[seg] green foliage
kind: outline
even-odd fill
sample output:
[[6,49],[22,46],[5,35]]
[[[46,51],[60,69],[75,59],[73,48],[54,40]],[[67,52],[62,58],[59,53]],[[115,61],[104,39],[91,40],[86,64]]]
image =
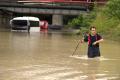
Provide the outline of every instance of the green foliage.
[[120,0],[109,0],[109,2],[107,3],[105,11],[107,15],[111,16],[109,17],[114,17],[119,19],[120,21]]
[[104,34],[104,37],[115,40],[118,40],[119,42],[120,38],[120,0],[109,0],[106,6],[101,7],[97,8],[98,7],[94,6],[94,10],[89,13],[90,14],[84,15],[79,15],[79,17],[74,19],[70,22],[67,24],[72,27],[73,27],[77,25],[79,25],[79,28],[81,28],[81,31],[79,33],[88,31],[89,26],[92,25],[96,26],[97,27],[97,31],[102,34]]
[[70,27],[79,29],[83,24],[83,15],[81,15],[83,14],[79,15],[79,17],[73,19],[73,20],[68,23],[68,24]]
[[111,30],[117,26],[119,24],[119,20],[114,18],[112,18],[106,17],[108,16],[103,14],[105,13],[99,12],[94,22],[93,21],[93,26],[94,24],[97,28],[98,32],[103,33],[107,33],[108,34],[110,30]]
[[96,14],[91,12],[90,14],[84,15],[80,14],[78,17],[73,19],[73,20],[68,23],[68,27],[69,25],[70,27],[80,29],[82,27],[87,27],[85,28],[89,27],[95,18]]
[[86,14],[81,14],[76,18],[75,18],[69,22],[68,23],[67,27],[68,26],[72,28],[75,28],[79,29],[83,27],[86,28],[88,28],[94,20],[96,18],[97,14],[97,7],[95,3],[94,5],[93,10]]
[[92,24],[93,26],[94,24],[97,28],[97,31],[102,34],[106,37],[110,39],[116,40],[120,40],[120,20],[117,18],[113,16],[110,17],[108,14],[104,13],[106,11],[103,11],[107,9],[104,8],[102,9],[97,13],[97,17],[96,18]]

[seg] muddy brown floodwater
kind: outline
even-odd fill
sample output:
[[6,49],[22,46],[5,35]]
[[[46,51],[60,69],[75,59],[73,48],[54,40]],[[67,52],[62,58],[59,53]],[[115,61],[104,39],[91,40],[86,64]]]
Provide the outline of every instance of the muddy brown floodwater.
[[117,42],[106,40],[102,43],[101,44],[101,58],[92,59],[88,59],[86,55],[87,49],[87,45],[86,43],[82,44],[79,45],[79,47],[74,56],[71,56],[77,44],[79,37],[77,36],[72,36],[63,34],[63,32],[58,31],[38,32],[32,32],[29,34],[26,32],[17,32],[5,31],[1,31],[0,34],[0,80],[120,80],[120,44]]

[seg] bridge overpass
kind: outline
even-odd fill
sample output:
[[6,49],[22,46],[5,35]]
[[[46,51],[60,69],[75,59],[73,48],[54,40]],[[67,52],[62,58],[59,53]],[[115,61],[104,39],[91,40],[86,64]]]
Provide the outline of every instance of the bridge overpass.
[[[106,0],[98,0],[98,2],[93,2],[93,0],[28,0],[20,1],[16,0],[10,1],[12,0],[5,0],[7,1],[3,0],[5,1],[0,1],[0,14],[2,15],[1,18],[3,15],[7,16],[8,20],[7,21],[13,17],[14,17],[14,15],[15,13],[20,14],[27,14],[25,13],[32,14],[39,14],[52,15],[52,24],[63,25],[63,15],[74,15],[85,14],[91,10],[91,8],[93,5],[95,3],[99,5],[102,5],[106,3]],[[5,22],[5,19],[0,20],[4,22]]]

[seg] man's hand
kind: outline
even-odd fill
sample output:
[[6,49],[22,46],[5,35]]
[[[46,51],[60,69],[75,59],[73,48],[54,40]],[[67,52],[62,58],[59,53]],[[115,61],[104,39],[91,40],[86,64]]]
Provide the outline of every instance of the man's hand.
[[92,44],[95,45],[99,42],[96,41]]
[[98,43],[103,42],[103,39],[101,39],[99,40],[94,42],[93,45],[96,45]]

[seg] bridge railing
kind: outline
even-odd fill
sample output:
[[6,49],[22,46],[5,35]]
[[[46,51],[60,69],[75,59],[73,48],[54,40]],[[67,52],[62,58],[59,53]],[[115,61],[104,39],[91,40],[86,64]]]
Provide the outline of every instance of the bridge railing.
[[72,5],[70,4],[74,5],[78,4],[76,5],[81,5],[84,4],[82,5],[88,4],[86,5],[97,3],[95,4],[102,5],[104,4],[108,1],[97,1],[93,2],[89,1],[85,0],[87,1],[83,0],[85,1],[18,1],[19,3],[30,4],[43,4],[41,3],[46,4],[50,3],[55,4],[59,4]]
[[41,5],[72,5],[70,6],[75,5],[88,5],[96,3],[96,4],[100,5],[104,5],[107,1],[107,0],[98,1],[100,0],[93,2],[90,0],[77,0],[79,1],[75,0],[76,1],[68,0],[62,0],[56,1],[50,0],[44,1],[46,0],[18,0],[20,1],[14,0],[1,0],[0,3],[1,4],[19,4],[30,5],[34,5],[32,4],[36,5],[40,4]]
[[72,9],[81,9],[81,8],[83,9],[86,8],[84,9],[88,8],[93,4],[103,5],[107,2],[106,1],[92,2],[85,0],[87,1],[83,0],[85,1],[27,1],[29,0],[25,1],[26,0],[22,1],[24,0],[20,1],[15,1],[11,0],[13,1],[7,0],[3,1],[0,1],[0,6],[9,6],[7,7],[12,6],[18,7],[17,6],[21,7],[19,6],[24,7],[41,7],[45,8],[43,7],[48,8],[65,8],[69,9],[67,8]]

